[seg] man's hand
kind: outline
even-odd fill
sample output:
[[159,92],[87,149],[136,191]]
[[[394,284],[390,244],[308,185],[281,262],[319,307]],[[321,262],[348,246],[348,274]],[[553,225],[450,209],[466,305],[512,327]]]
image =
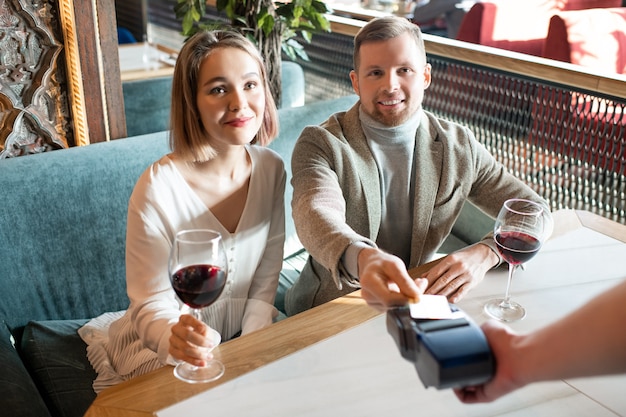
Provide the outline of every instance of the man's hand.
[[430,294],[446,295],[451,303],[455,303],[459,301],[475,286],[484,279],[486,273],[500,261],[497,256],[486,244],[476,244],[450,254],[443,258],[440,262],[427,272],[424,276],[429,282],[429,286],[425,293]]
[[413,280],[409,275],[403,262],[397,257],[384,252],[376,248],[364,248],[359,252],[358,261],[359,280],[361,284],[361,293],[364,300],[372,307],[380,311],[384,311],[389,308],[405,305],[412,300],[418,300],[427,285],[427,281],[423,279]]

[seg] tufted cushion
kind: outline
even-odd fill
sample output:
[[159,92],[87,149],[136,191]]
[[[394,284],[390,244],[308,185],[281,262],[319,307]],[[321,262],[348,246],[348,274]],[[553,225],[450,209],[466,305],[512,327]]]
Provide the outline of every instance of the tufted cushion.
[[450,253],[482,240],[484,236],[493,231],[495,220],[483,212],[471,202],[466,201],[461,212],[454,225],[451,233],[446,239],[439,250],[442,253]]
[[305,80],[303,68],[298,63],[283,60],[281,68],[281,85],[282,97],[280,105],[281,108],[299,107],[305,105]]
[[522,1],[500,0],[477,2],[465,16],[457,35],[458,40],[529,54],[536,56],[541,56],[544,41],[547,35],[550,19],[554,14],[564,10],[572,10],[596,8],[616,7],[621,5],[621,0],[526,0]]
[[559,12],[551,18],[548,34],[544,45],[542,55],[548,58],[580,65],[600,72],[621,73],[626,73],[626,7]]
[[125,250],[126,216],[129,196],[141,172],[152,162],[168,151],[166,132],[160,132],[149,136],[123,139],[22,157],[2,160],[2,200],[6,209],[0,211],[0,240],[5,248],[12,248],[6,262],[0,262],[0,275],[3,288],[12,295],[0,298],[0,317],[4,318],[14,334],[19,337],[18,330],[32,320],[56,320],[94,317],[106,311],[116,311],[127,307],[124,258]]
[[13,337],[3,322],[0,326],[0,362],[2,365],[2,371],[0,374],[0,384],[3,388],[3,393],[2,406],[3,412],[10,412],[11,417],[46,417],[50,415],[45,404],[39,394],[36,387],[33,383],[29,374],[13,345]]
[[162,131],[169,129],[171,101],[172,76],[165,76],[146,79],[126,81],[122,83],[123,91],[125,116],[126,116],[127,137]]
[[30,322],[25,328],[22,338],[21,351],[24,363],[30,372],[53,416],[57,417],[78,417],[83,416],[96,396],[91,384],[97,375],[86,357],[86,345],[76,332],[87,320],[60,320],[54,321]]
[[622,0],[568,0],[563,3],[562,10],[576,10],[598,8],[605,8],[618,7],[622,5]]
[[282,313],[286,314],[285,309],[284,300],[286,291],[295,283],[305,265],[309,255],[305,249],[302,249],[283,260],[283,267],[280,273],[278,288],[274,304],[277,309]]

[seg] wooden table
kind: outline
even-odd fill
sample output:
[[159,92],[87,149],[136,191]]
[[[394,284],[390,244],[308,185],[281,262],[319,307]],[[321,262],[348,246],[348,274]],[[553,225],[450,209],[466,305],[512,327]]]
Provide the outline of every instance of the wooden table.
[[367,306],[357,292],[273,324],[270,328],[241,337],[224,343],[214,350],[215,356],[226,365],[225,374],[217,381],[205,384],[187,384],[176,379],[172,373],[173,368],[168,366],[101,392],[85,416],[153,416],[160,409],[227,382],[265,365],[360,324],[380,314]]
[[[277,323],[264,330],[222,344],[215,352],[226,365],[226,373],[220,380],[207,384],[193,385],[180,382],[173,375],[170,366],[101,392],[86,416],[157,416],[232,415],[277,416],[390,415],[414,411],[422,415],[459,416],[509,415],[516,412],[520,415],[607,416],[626,415],[626,376],[603,377],[541,383],[521,389],[491,404],[467,406],[458,402],[450,390],[425,389],[421,384],[412,365],[401,358],[393,341],[386,331],[384,316],[369,308],[356,292]],[[519,270],[512,286],[513,299],[527,307],[528,315],[525,320],[511,324],[517,331],[531,330],[568,313],[598,293],[618,283],[626,277],[623,259],[626,255],[626,227],[589,213],[569,211],[555,212],[555,233],[524,271]],[[504,294],[507,270],[500,268],[493,271],[458,305],[479,323],[486,320],[481,307],[487,299]],[[418,277],[428,266],[410,272]]]

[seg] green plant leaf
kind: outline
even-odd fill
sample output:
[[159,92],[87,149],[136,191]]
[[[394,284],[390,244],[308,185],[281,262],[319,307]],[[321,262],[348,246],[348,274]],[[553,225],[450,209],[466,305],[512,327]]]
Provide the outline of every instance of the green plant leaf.
[[300,32],[301,35],[307,43],[311,43],[312,38],[313,34],[309,31],[304,31],[304,30]]
[[273,29],[275,24],[275,20],[273,16],[265,11],[265,13],[260,16],[259,15],[258,23],[259,29],[260,27],[265,35],[265,36],[269,36]]
[[282,44],[282,48],[283,52],[287,55],[290,60],[295,61],[301,59],[305,61],[309,61],[309,57],[301,44],[294,39],[289,39]]
[[228,29],[228,25],[225,25],[224,23],[217,21],[205,21],[203,22],[202,22],[197,25],[199,29],[206,30],[215,30],[219,29],[223,30]]
[[235,13],[235,7],[230,2],[222,9],[230,20],[233,21],[240,19],[243,19],[245,22],[245,17],[237,16]]
[[199,12],[198,10],[194,9],[193,8],[190,12],[191,18],[192,18],[194,22],[198,22],[202,16]]
[[316,11],[321,14],[326,14],[331,12],[332,10],[331,9],[327,7],[326,3],[321,1],[316,0],[312,0],[314,1],[311,1],[311,7]]
[[[321,31],[330,31],[330,23],[326,16],[330,10],[322,0],[292,0],[288,2],[275,2],[271,3],[267,0],[216,0],[215,6],[217,10],[224,13],[236,29],[255,42],[254,33],[259,30],[266,36],[270,36],[278,24],[280,33],[281,45],[283,51],[290,59],[295,60],[300,59],[309,60],[303,47],[295,38],[300,34],[303,41],[310,43],[314,33]],[[205,18],[206,12],[206,0],[177,0],[174,10],[178,19],[182,21],[182,35],[189,36],[199,29],[207,29],[224,28],[229,26],[221,22],[209,21]],[[262,4],[261,10],[253,16],[247,16],[243,14],[245,10],[254,10],[254,4]]]
[[302,18],[304,10],[301,6],[295,6],[293,9],[292,23],[293,21],[292,27],[298,27],[300,23],[300,19]]
[[206,0],[195,0],[194,10],[195,8],[200,16],[198,19],[198,20],[203,17],[206,13]]
[[316,27],[320,30],[327,32],[330,32],[331,30],[330,22],[325,15],[319,15],[317,16],[316,23],[317,23]]
[[193,26],[194,26],[194,22],[192,13],[186,13],[183,18],[182,25],[182,34],[186,36],[188,36],[192,34]]
[[189,11],[190,7],[184,0],[179,2],[174,8],[174,11],[178,19],[182,19],[187,12]]
[[217,10],[224,10],[230,2],[230,0],[217,0],[216,2],[216,6]]

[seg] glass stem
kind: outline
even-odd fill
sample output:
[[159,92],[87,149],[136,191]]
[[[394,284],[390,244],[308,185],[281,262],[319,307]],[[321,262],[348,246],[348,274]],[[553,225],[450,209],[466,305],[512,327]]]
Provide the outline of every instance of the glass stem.
[[511,308],[510,299],[510,289],[513,276],[517,266],[509,264],[508,271],[508,278],[505,296],[504,300],[501,302],[500,306],[503,308]]
[[[191,308],[190,311],[191,315],[195,318],[199,320],[202,320],[201,315],[201,310],[198,308]],[[189,364],[190,366],[193,370],[196,370],[200,367],[193,365]]]

